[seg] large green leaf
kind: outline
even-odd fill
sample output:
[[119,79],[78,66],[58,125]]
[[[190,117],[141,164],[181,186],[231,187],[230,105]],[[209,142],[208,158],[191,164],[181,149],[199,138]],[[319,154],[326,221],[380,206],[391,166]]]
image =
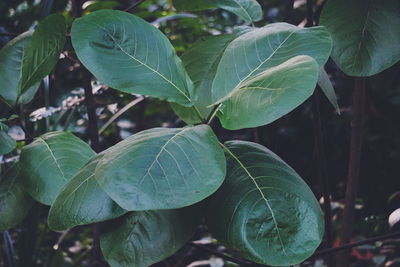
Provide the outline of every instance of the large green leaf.
[[102,82],[114,88],[124,92],[142,94],[160,98],[186,106],[192,106],[195,99],[192,99],[194,94],[193,84],[185,70],[182,63],[167,38],[156,28],[140,18],[125,12],[109,10],[103,10],[94,12],[75,21],[72,28],[72,42],[79,58],[86,67]]
[[189,0],[173,0],[173,3],[176,9],[182,11],[192,11],[203,10],[213,8],[221,8],[231,12],[238,16],[242,19],[249,22],[257,21],[262,19],[262,9],[259,3],[255,0]]
[[213,108],[207,107],[212,104],[211,95],[211,90],[212,82],[215,76],[217,67],[224,51],[230,42],[234,40],[239,34],[228,34],[230,35],[213,36],[199,40],[189,49],[181,57],[186,69],[194,83],[196,92],[197,100],[194,105],[194,107],[184,107],[174,103],[171,105],[176,114],[186,122],[186,123],[191,124],[201,123],[201,119],[199,118],[198,114],[194,108],[196,107],[202,115],[202,119],[205,120],[210,114]]
[[100,240],[102,253],[111,267],[128,267],[132,266],[139,267],[144,267],[149,266],[166,258],[173,254],[185,244],[193,235],[199,223],[199,211],[193,207],[187,207],[187,208],[175,210],[167,210],[145,211],[134,212],[124,219],[121,225],[114,230],[102,235]]
[[7,134],[8,128],[6,125],[0,122],[0,155],[3,155],[8,153],[14,150],[16,146],[16,142],[12,137]]
[[308,56],[297,56],[275,67],[270,68],[246,81],[242,83],[240,88],[235,89],[227,96],[220,109],[218,116],[224,128],[235,130],[236,129],[255,127],[270,123],[288,113],[304,102],[308,98],[312,95],[317,82],[319,67],[315,60]]
[[216,137],[209,126],[205,125],[175,129],[167,128],[155,128],[138,133],[122,141],[107,151],[96,167],[95,176],[99,184],[109,196],[123,208],[130,211],[166,209],[178,208],[190,205],[202,200],[216,191],[222,183],[225,176],[226,168],[225,157]]
[[20,162],[22,175],[25,189],[34,199],[46,205],[51,205],[63,186],[76,174],[78,170],[88,162],[95,154],[87,144],[72,134],[67,132],[49,132],[37,138],[30,144],[26,146],[22,149]]
[[321,14],[320,23],[326,27],[332,35],[333,40],[333,44],[332,58],[342,71],[349,75],[356,76],[370,76],[378,73],[390,67],[400,60],[400,18],[400,1],[396,0],[335,0],[333,1],[328,1]]
[[81,169],[63,188],[55,200],[49,212],[48,221],[49,227],[54,230],[59,231],[79,225],[82,225],[109,220],[123,215],[126,211],[119,207],[99,186],[94,176],[95,169],[99,161],[103,156],[103,154],[99,154]]
[[323,223],[322,212],[317,201],[309,188],[294,170],[268,149],[255,143],[239,141],[226,142],[227,168],[227,177],[221,188],[211,198],[207,205],[207,221],[213,234],[227,247],[235,250],[240,256],[259,263],[274,266],[287,266],[297,264],[312,255],[321,242],[323,235]]
[[21,77],[19,83],[19,95],[23,94],[33,86],[37,85],[41,80],[51,72],[58,61],[66,39],[67,24],[65,18],[60,14],[52,14],[45,18],[36,28],[26,49],[26,56],[24,56],[21,71]]
[[[19,84],[21,76],[21,72],[23,59],[26,54],[26,50],[29,43],[31,39],[32,33],[31,31],[22,34],[18,36],[4,46],[0,51],[0,96],[11,106],[16,104],[19,92]],[[30,88],[20,97],[19,101],[22,103],[27,103],[31,101],[38,88],[38,83]]]
[[269,68],[277,66],[294,57],[300,55],[306,55],[315,59],[321,67],[325,64],[330,54],[332,43],[330,36],[324,27],[301,28],[285,23],[276,23],[245,33],[231,42],[225,51],[219,64],[215,78],[212,87],[212,99],[214,103],[227,95],[236,88],[241,88],[244,83],[263,72]]
[[20,180],[19,173],[20,169],[17,163],[11,167],[5,174],[1,176],[0,183],[0,232],[7,230],[15,226],[21,222],[25,217],[28,212],[32,206],[34,202],[32,198],[22,189],[19,180]]

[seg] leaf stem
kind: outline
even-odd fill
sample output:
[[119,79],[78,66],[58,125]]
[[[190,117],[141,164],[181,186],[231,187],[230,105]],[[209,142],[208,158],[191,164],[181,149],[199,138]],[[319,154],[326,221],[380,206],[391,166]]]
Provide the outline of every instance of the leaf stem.
[[219,105],[215,107],[212,113],[207,121],[207,124],[210,125],[216,116],[218,111],[222,104],[219,104]]

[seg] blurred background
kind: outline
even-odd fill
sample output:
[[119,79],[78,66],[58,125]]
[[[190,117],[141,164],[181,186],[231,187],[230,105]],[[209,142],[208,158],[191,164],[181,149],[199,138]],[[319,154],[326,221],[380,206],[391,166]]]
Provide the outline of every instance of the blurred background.
[[[329,60],[326,69],[335,88],[340,108],[340,116],[322,93],[317,96],[320,111],[325,159],[318,158],[316,143],[315,98],[310,99],[291,113],[269,125],[253,129],[234,131],[225,130],[216,122],[213,127],[221,141],[236,139],[253,141],[268,147],[294,168],[306,181],[322,204],[323,187],[318,176],[318,167],[322,162],[326,162],[331,208],[332,229],[330,235],[335,245],[340,242],[339,237],[344,201],[349,152],[352,93],[355,79],[344,74]],[[359,190],[356,207],[356,218],[352,242],[359,241],[400,230],[400,212],[393,213],[400,205],[400,63],[383,72],[367,79],[366,107],[364,117],[366,125],[363,137]],[[24,106],[17,112],[25,118],[27,131],[36,136],[44,133],[46,129],[70,131],[88,141],[87,131],[88,117],[84,104],[83,74],[72,50],[69,38],[55,70],[42,84],[34,101]],[[47,208],[36,204],[27,218],[20,226],[9,231],[17,255],[29,266],[92,266],[91,258],[92,227],[79,227],[64,233],[51,232],[46,226]],[[134,133],[153,127],[176,127],[185,125],[173,112],[168,103],[156,99],[121,93],[93,80],[92,84],[99,123],[101,149],[106,149]],[[176,12],[168,0],[147,0],[131,11],[159,28],[170,40],[180,55],[196,41],[207,36],[231,33],[235,27],[247,24],[236,16],[220,9],[191,13]],[[62,12],[71,22],[75,11],[70,0],[45,1],[35,0],[0,0],[0,48],[18,34],[33,28],[46,13]],[[156,266],[240,266],[240,262],[235,263],[217,253],[223,252],[234,256],[234,252],[227,251],[212,238],[205,227],[200,227],[193,243],[187,245],[175,255]],[[352,248],[352,266],[400,266],[400,238],[387,239]],[[263,26],[270,23],[284,21],[297,25],[305,25],[307,12],[306,0],[258,0],[264,11],[264,18],[255,26]],[[133,4],[133,0],[95,1],[76,1],[85,14],[101,9],[124,9]],[[300,266],[327,266],[327,257],[316,256]],[[28,138],[19,125],[11,122],[10,133],[18,140]],[[0,118],[6,118],[16,112],[0,101]],[[0,266],[5,266],[4,250],[8,240],[1,242]],[[315,1],[314,7],[316,22],[324,1]],[[15,157],[1,158],[1,165],[15,161]],[[118,112],[125,106],[127,110],[121,116]],[[388,219],[392,213],[391,226]],[[327,248],[323,243],[321,249]]]

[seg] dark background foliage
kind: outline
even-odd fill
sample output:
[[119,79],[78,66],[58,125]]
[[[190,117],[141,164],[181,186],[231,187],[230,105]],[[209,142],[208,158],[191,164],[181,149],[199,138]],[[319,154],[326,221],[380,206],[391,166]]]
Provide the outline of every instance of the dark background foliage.
[[[389,228],[388,217],[400,204],[400,63],[383,72],[367,79],[366,108],[363,118],[366,124],[363,140],[359,189],[353,240],[359,240],[388,233],[395,230]],[[54,72],[49,77],[49,98],[45,95],[46,87],[42,84],[34,101],[18,110],[18,114],[31,114],[26,127],[31,136],[38,136],[48,129],[72,131],[86,141],[90,139],[87,133],[88,118],[86,109],[80,100],[84,97],[83,83],[84,77],[71,47],[71,41],[67,39],[66,49]],[[322,188],[316,171],[321,161],[316,152],[314,125],[313,99],[309,99],[306,103],[272,124],[254,129],[232,131],[224,130],[217,122],[212,126],[222,141],[236,139],[253,141],[265,145],[285,160],[305,179],[319,200],[322,195]],[[46,225],[47,208],[36,204],[27,218],[20,226],[9,232],[21,261],[31,266],[93,266],[91,246],[92,228],[80,227],[66,233],[51,232]],[[334,85],[338,99],[341,115],[336,114],[327,99],[321,93],[319,97],[322,127],[333,213],[333,236],[337,243],[344,201],[346,175],[349,162],[350,125],[352,114],[352,91],[355,80],[341,72],[333,62],[329,61],[326,68]],[[219,9],[193,13],[177,13],[167,0],[149,0],[134,9],[134,14],[156,24],[167,36],[180,54],[197,40],[211,34],[230,33],[234,26],[244,23],[234,15]],[[100,135],[100,148],[105,149],[134,133],[153,127],[174,127],[184,125],[174,114],[167,103],[154,99],[147,98],[126,112]],[[0,0],[0,47],[4,46],[16,34],[32,28],[46,13],[63,12],[71,21],[75,11],[71,1],[63,0],[54,1],[24,0]],[[354,266],[398,266],[400,260],[394,256],[400,251],[396,243],[386,242],[359,247],[352,252]],[[294,10],[290,5],[293,1],[287,0],[263,0],[264,18],[259,25],[280,21],[286,21],[297,25],[304,24],[307,13],[305,1],[296,1]],[[132,95],[122,93],[98,84],[93,84],[97,89],[95,100],[100,127],[112,116],[116,109],[120,109],[135,99]],[[212,256],[217,264],[219,255],[188,244],[174,256],[156,266],[184,266],[196,261],[209,260]],[[134,2],[129,0],[109,1],[82,1],[84,13],[104,8],[125,9]],[[1,103],[0,118],[5,118],[16,112]],[[5,266],[7,236],[3,237],[0,266]],[[207,229],[200,228],[195,238],[205,240],[208,235]],[[17,121],[11,122],[11,132],[17,135],[21,132]],[[323,1],[318,1],[315,5],[316,17],[320,11]],[[51,109],[73,103],[72,107],[59,111]],[[302,266],[324,266],[312,261]],[[210,245],[214,250],[222,249],[217,245]],[[47,111],[39,110],[47,105]]]

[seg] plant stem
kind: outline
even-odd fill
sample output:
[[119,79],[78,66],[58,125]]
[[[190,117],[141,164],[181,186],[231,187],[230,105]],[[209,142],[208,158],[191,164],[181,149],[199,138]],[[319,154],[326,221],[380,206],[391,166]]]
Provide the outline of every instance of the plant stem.
[[141,4],[145,1],[147,0],[139,0],[137,1],[127,8],[123,10],[123,11],[127,12],[135,8]]
[[287,2],[284,13],[284,21],[287,22],[291,22],[292,18],[293,9],[294,5],[294,0],[287,0]]
[[14,267],[16,267],[16,265],[14,249],[12,242],[12,240],[8,231],[4,231],[3,234],[4,243],[4,247],[6,258],[7,266]]
[[[326,247],[331,248],[333,243],[332,232],[332,217],[330,197],[329,179],[327,170],[326,157],[323,139],[321,120],[320,107],[320,103],[319,99],[320,95],[320,91],[318,87],[313,96],[313,123],[315,143],[315,147],[317,159],[316,163],[317,173],[318,178],[319,182],[322,187],[324,201],[323,205],[324,211],[325,227]],[[333,266],[333,261],[331,257],[328,257],[327,262],[328,267]]]
[[85,103],[87,108],[88,118],[88,131],[89,137],[91,144],[92,149],[96,152],[100,152],[99,143],[98,128],[97,124],[97,120],[96,109],[93,95],[92,91],[91,80],[91,75],[88,71],[88,70],[84,68],[83,70],[84,72],[84,83],[85,99]]
[[[354,219],[355,204],[358,190],[360,165],[362,146],[364,127],[364,117],[363,117],[365,106],[365,95],[366,87],[364,78],[355,78],[355,85],[353,95],[353,118],[351,124],[351,134],[348,171],[347,180],[345,202],[345,206],[342,224],[341,239],[341,244],[349,243],[352,234]],[[339,254],[336,267],[348,266],[348,249]]]
[[344,250],[348,250],[348,249],[364,245],[373,243],[379,241],[381,241],[400,236],[400,232],[396,232],[394,233],[388,234],[371,238],[356,242],[350,243],[345,244],[338,247],[331,248],[318,251],[312,256],[312,258],[338,252]]
[[217,105],[214,109],[212,113],[207,121],[207,124],[210,125],[216,116],[217,113],[221,105],[220,103],[219,105]]

